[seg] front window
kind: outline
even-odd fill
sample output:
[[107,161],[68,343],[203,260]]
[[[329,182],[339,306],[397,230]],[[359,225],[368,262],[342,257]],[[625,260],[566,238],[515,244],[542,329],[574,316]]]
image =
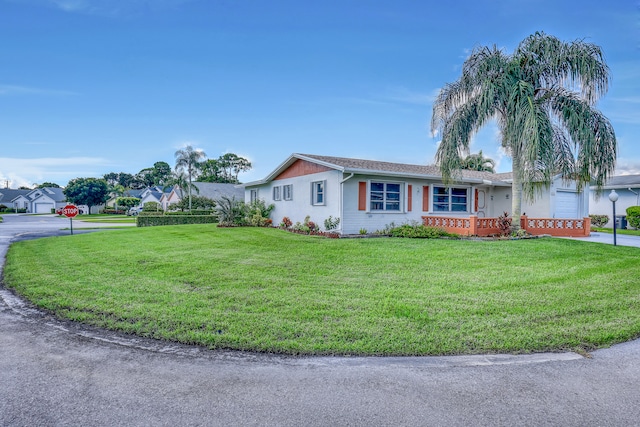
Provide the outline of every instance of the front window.
[[468,212],[468,190],[465,188],[457,188],[437,187],[437,186],[433,188],[433,210],[437,212]]
[[281,200],[281,187],[279,186],[275,186],[277,187],[273,187],[273,199],[274,201],[278,201]]
[[312,182],[312,205],[325,205],[325,181]]
[[284,200],[292,200],[292,185],[290,184],[288,185],[284,185],[283,188],[283,196]]
[[253,203],[257,201],[258,199],[258,191],[257,189],[254,189],[250,190],[250,202]]
[[400,191],[401,185],[397,183],[371,182],[370,187],[370,209],[373,211],[400,211]]

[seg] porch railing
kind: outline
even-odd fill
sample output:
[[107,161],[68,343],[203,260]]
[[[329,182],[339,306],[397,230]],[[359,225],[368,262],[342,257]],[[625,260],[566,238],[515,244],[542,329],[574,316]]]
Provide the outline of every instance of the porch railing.
[[[448,232],[466,236],[478,236],[482,237],[496,235],[500,233],[498,226],[498,218],[481,218],[474,215],[466,217],[423,216],[423,225],[432,227],[443,228]],[[561,237],[587,237],[590,233],[590,218],[567,219],[553,218],[529,218],[524,215],[521,218],[521,228],[533,235],[549,235]]]

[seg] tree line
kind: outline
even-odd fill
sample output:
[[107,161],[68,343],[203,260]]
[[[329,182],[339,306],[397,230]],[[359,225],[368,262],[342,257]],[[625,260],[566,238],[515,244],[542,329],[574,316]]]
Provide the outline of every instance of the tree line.
[[[197,181],[202,182],[240,184],[239,174],[251,170],[251,162],[247,159],[232,153],[227,153],[215,159],[207,159],[205,153],[189,145],[175,152],[176,163],[173,169],[167,162],[161,161],[154,163],[152,167],[145,168],[136,174],[132,174],[125,172],[111,172],[104,174],[102,178],[76,178],[69,181],[63,192],[69,202],[88,206],[90,211],[91,207],[105,203],[111,195],[118,197],[116,203],[120,202],[120,206],[125,207],[135,206],[135,198],[131,198],[131,190],[138,190],[150,187],[158,187],[164,191],[173,187],[178,187],[184,194],[188,194],[188,210],[192,209],[193,201],[192,191],[198,191],[193,182]],[[60,186],[50,183],[46,183],[36,187],[50,186],[55,188]],[[201,200],[195,200],[200,205]]]

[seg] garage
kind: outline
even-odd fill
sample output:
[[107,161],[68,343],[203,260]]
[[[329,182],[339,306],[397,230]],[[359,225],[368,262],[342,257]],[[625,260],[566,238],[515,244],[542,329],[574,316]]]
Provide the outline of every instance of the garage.
[[569,191],[556,191],[555,218],[579,218],[579,198],[577,192]]
[[34,206],[34,213],[51,213],[54,208],[54,204],[52,203],[35,203]]

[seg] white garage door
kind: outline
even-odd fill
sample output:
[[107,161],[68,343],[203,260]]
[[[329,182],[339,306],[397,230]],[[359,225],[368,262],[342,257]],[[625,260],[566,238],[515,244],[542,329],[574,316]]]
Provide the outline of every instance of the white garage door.
[[579,199],[578,194],[579,193],[567,191],[557,191],[556,195],[555,218],[578,218]]
[[54,204],[48,203],[36,203],[35,206],[35,213],[51,213],[51,209],[55,208],[54,207]]

